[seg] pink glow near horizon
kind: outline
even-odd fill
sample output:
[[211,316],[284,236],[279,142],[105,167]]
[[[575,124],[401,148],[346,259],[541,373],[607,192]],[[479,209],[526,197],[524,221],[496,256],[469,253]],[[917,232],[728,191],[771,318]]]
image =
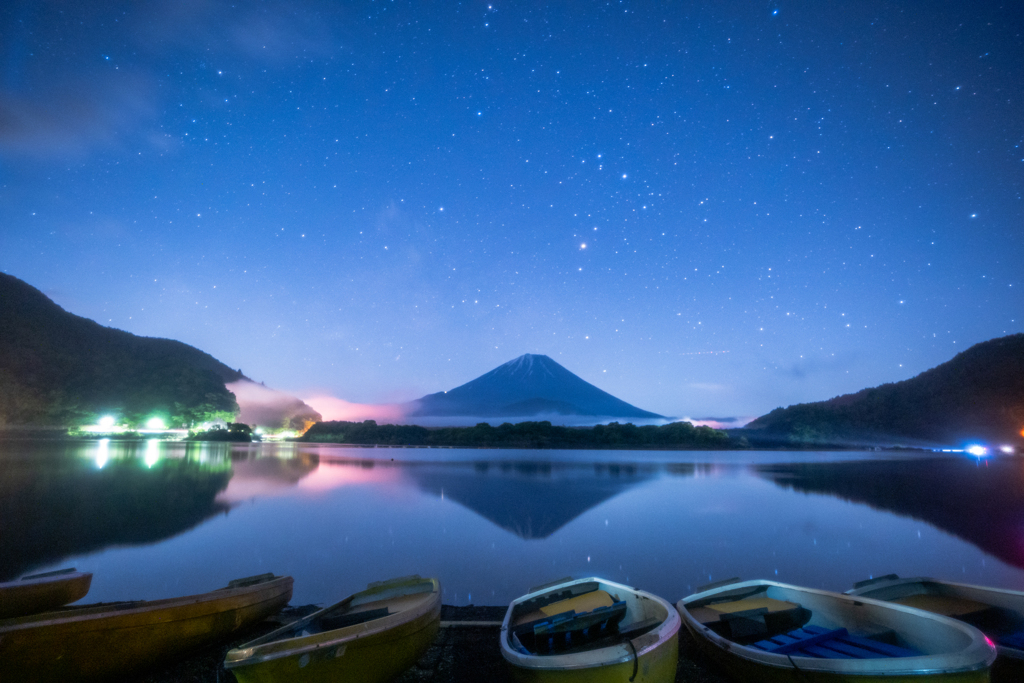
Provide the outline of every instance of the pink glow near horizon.
[[320,413],[325,421],[354,421],[375,420],[379,422],[399,422],[404,420],[405,412],[399,404],[367,404],[353,403],[328,395],[323,395],[303,398],[306,403]]
[[713,420],[700,420],[689,418],[682,418],[683,420],[692,423],[695,427],[702,426],[706,426],[715,429],[734,429],[741,428],[755,419],[756,415],[751,417],[738,417],[729,422]]

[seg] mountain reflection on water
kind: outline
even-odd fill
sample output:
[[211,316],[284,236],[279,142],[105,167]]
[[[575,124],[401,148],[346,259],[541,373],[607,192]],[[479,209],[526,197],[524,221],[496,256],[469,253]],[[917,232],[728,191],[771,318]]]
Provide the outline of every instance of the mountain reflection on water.
[[422,490],[453,500],[500,527],[524,539],[540,539],[548,537],[584,513],[619,494],[658,475],[655,468],[634,465],[600,464],[588,467],[556,467],[551,463],[479,462],[470,470],[464,467],[430,468],[418,467],[409,469],[409,476]]
[[921,520],[958,536],[1006,562],[1024,569],[1024,459],[1016,458],[975,459],[942,457],[910,460],[882,460],[824,463],[775,464],[758,467],[759,473],[779,484],[798,491],[823,493]]
[[1024,462],[1011,458],[978,464],[972,460],[912,457],[889,459],[870,453],[681,453],[354,448],[298,444],[78,443],[0,441],[0,569],[4,578],[71,565],[95,574],[88,601],[167,597],[211,590],[234,578],[270,571],[295,576],[295,604],[331,602],[383,578],[419,573],[441,578],[446,604],[504,604],[532,585],[569,575],[598,575],[641,587],[675,601],[705,583],[734,576],[775,578],[797,584],[841,590],[872,574],[895,572],[1007,587],[1024,587]]
[[177,458],[166,457],[164,444],[133,442],[105,442],[84,447],[70,442],[55,449],[53,443],[13,442],[0,449],[0,581],[11,580],[40,565],[114,545],[153,543],[180,533],[225,510],[227,506],[214,500],[227,486],[232,474],[226,453],[212,456],[204,448],[182,449]]

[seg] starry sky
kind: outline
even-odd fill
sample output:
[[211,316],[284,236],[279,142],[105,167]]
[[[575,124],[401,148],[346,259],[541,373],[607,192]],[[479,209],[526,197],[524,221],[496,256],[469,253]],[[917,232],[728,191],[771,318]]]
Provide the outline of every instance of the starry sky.
[[201,0],[72,3],[53,0],[9,0],[0,11],[0,269],[39,288],[69,311],[133,333],[183,340],[277,389],[367,403],[399,402],[457,386],[523,353],[547,354],[586,380],[637,406],[670,416],[756,416],[782,405],[817,400],[912,376],[978,342],[1024,329],[1024,7],[1021,2],[463,2],[391,1],[226,3]]

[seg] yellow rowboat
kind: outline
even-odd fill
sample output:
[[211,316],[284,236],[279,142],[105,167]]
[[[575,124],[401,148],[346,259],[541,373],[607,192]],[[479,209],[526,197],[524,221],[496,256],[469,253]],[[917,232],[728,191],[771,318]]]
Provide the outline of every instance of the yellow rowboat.
[[371,584],[363,591],[228,652],[224,664],[241,683],[274,683],[284,681],[311,683],[331,681],[356,681],[370,683],[389,680],[414,664],[425,652],[436,636],[440,626],[440,586],[437,580],[412,576]]
[[280,611],[291,599],[293,579],[267,574],[231,582],[227,587],[203,594],[153,601],[100,603],[0,621],[0,681],[85,681],[124,676],[157,665],[187,651],[223,641],[233,633]]
[[20,581],[0,583],[0,619],[4,619],[38,613],[74,602],[84,597],[91,586],[92,574],[87,572],[78,572],[72,568],[23,577]]
[[738,679],[803,683],[818,683],[842,681],[900,683],[941,681],[945,683],[987,682],[996,651],[979,630],[952,619],[911,608],[858,597],[761,580],[745,581],[733,580],[706,587],[676,603],[684,624],[704,651]]
[[597,683],[613,682],[668,683],[675,680],[678,658],[678,633],[681,620],[670,603],[656,596],[627,586],[597,578],[568,579],[535,589],[511,603],[502,624],[500,642],[502,655],[513,667],[514,678],[520,682]]
[[1012,659],[1019,666],[1024,666],[1024,592],[953,583],[930,578],[902,578],[892,574],[857,583],[847,594],[866,597],[916,608],[954,618],[978,628],[996,644],[1001,660]]

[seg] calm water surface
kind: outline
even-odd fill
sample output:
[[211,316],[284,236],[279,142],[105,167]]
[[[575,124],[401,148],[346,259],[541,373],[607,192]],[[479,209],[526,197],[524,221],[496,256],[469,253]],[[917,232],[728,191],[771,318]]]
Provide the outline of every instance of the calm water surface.
[[350,448],[325,445],[249,445],[142,442],[81,443],[0,441],[0,580],[68,566],[95,573],[88,602],[169,597],[220,588],[230,579],[269,571],[296,577],[293,604],[333,602],[375,580],[416,573],[441,578],[446,604],[504,605],[533,585],[566,576],[598,575],[644,588],[674,601],[706,583],[731,577],[766,578],[843,591],[858,580],[892,571],[1024,590],[1024,460],[1013,458],[984,461],[951,457],[895,457],[871,453],[549,451]]

